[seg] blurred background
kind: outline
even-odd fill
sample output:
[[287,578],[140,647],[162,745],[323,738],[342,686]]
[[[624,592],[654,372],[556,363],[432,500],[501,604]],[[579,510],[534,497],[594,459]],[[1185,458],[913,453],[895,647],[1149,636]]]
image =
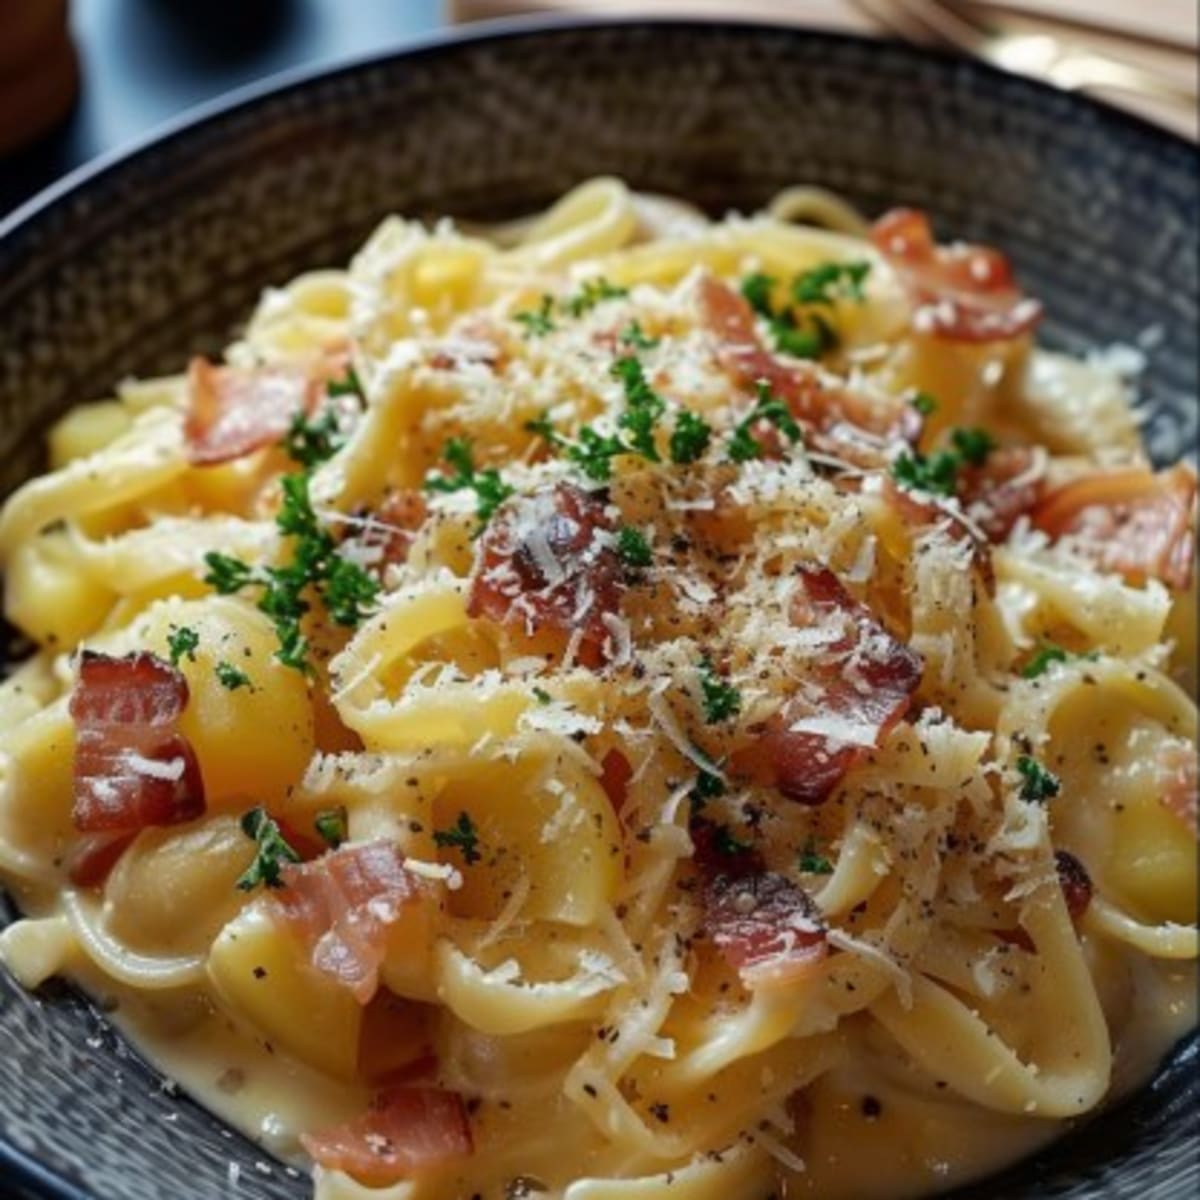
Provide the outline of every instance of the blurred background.
[[72,169],[139,140],[160,124],[200,103],[288,68],[334,62],[385,49],[451,25],[528,13],[567,17],[591,13],[772,20],[914,41],[980,57],[1104,97],[1194,139],[1197,132],[1197,0],[648,0],[212,0],[0,0],[0,217]]

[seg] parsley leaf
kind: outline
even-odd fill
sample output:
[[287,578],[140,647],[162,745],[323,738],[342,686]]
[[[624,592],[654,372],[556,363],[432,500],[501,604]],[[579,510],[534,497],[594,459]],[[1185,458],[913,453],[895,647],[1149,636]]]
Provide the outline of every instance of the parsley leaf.
[[672,462],[681,465],[693,463],[701,458],[711,442],[712,430],[705,420],[691,410],[683,410],[678,413],[669,443],[669,449]]
[[651,548],[644,534],[634,526],[622,525],[617,532],[617,553],[625,565],[632,568],[640,568],[649,567],[653,560]]
[[799,304],[832,305],[837,297],[845,297],[861,303],[865,300],[863,284],[872,267],[868,261],[845,262],[829,261],[821,263],[796,277],[792,285],[792,295]]
[[367,405],[365,390],[357,373],[353,366],[348,366],[346,374],[341,380],[330,380],[326,386],[327,395],[333,398],[352,396],[358,400],[360,407],[365,409]]
[[552,698],[550,694],[542,688],[535,686],[532,689],[532,693],[535,699],[539,704],[544,705],[551,703]]
[[833,865],[828,858],[818,852],[815,838],[810,836],[807,841],[798,859],[798,868],[802,873],[824,875],[833,874]]
[[769,320],[775,320],[775,313],[772,303],[771,294],[777,282],[775,278],[763,273],[754,273],[743,278],[740,287],[741,293],[754,311]]
[[482,855],[478,848],[478,833],[469,815],[465,812],[461,812],[455,825],[446,830],[435,831],[433,835],[436,846],[444,848],[456,847],[461,851],[464,861],[469,865],[481,860]]
[[1029,755],[1022,755],[1017,758],[1016,767],[1023,780],[1019,795],[1022,800],[1039,803],[1043,803],[1058,795],[1061,789],[1061,782],[1058,777]]
[[628,296],[628,289],[611,284],[601,276],[583,281],[580,291],[575,295],[566,299],[562,304],[563,311],[572,316],[578,318],[604,301]]
[[258,844],[254,860],[236,882],[237,889],[249,891],[260,884],[270,887],[279,887],[283,885],[281,869],[283,863],[300,863],[300,857],[284,838],[276,821],[270,817],[263,807],[258,806],[245,813],[240,822],[243,833]]
[[751,843],[739,840],[727,826],[718,824],[715,828],[715,833],[713,841],[714,848],[721,854],[733,856],[750,852],[753,848]]
[[708,657],[701,659],[699,666],[703,706],[706,720],[711,724],[716,724],[735,716],[741,711],[741,697],[737,689],[725,681],[716,671]]
[[515,313],[513,319],[524,326],[523,338],[527,339],[544,336],[555,330],[556,326],[552,318],[553,297],[547,294],[542,296],[539,306],[536,310],[530,310]]
[[205,554],[204,559],[208,569],[203,581],[223,595],[235,593],[256,580],[255,571],[242,560],[214,551]]
[[1072,653],[1051,642],[1042,642],[1020,672],[1025,679],[1036,679],[1046,672],[1052,663],[1066,663],[1076,660],[1096,661],[1098,655],[1095,651],[1082,654]]
[[611,478],[611,458],[630,452],[628,448],[616,435],[601,435],[588,425],[579,429],[578,442],[567,449],[567,457],[582,469],[585,475],[598,482],[605,482]]
[[622,344],[636,350],[649,350],[657,347],[662,339],[648,337],[644,332],[638,320],[634,319],[622,329],[618,336],[618,341]]
[[219,682],[227,689],[232,691],[244,687],[252,687],[250,678],[243,672],[228,662],[223,660],[216,664],[215,673]]
[[338,807],[321,811],[316,814],[313,824],[316,831],[333,849],[337,849],[348,837],[348,818],[345,806]]
[[728,456],[733,462],[741,463],[761,457],[762,447],[752,434],[753,427],[760,421],[767,421],[785,434],[793,444],[802,438],[802,430],[785,404],[772,396],[767,385],[760,382],[758,386],[758,402],[748,415],[735,427],[727,449]]
[[450,438],[442,450],[442,459],[453,471],[441,474],[430,473],[423,484],[426,491],[448,493],[471,488],[476,494],[476,513],[483,527],[502,503],[513,494],[514,489],[503,481],[495,467],[477,471],[474,465],[470,441],[465,438]]
[[660,461],[654,438],[655,427],[665,408],[665,404],[646,380],[642,364],[636,357],[627,356],[619,359],[612,366],[611,373],[622,382],[625,391],[626,409],[618,419],[618,425],[628,431],[630,448],[652,462]]
[[963,461],[974,466],[982,465],[996,445],[992,436],[984,430],[976,428],[957,428],[951,432],[951,441]]
[[549,418],[548,410],[543,410],[538,417],[525,422],[523,428],[528,432],[538,435],[552,446],[562,446],[566,440],[555,429]]
[[896,482],[907,488],[950,497],[955,491],[959,461],[957,455],[946,451],[939,451],[927,456],[918,451],[902,453],[892,465],[891,472]]
[[725,792],[725,786],[719,776],[703,770],[698,774],[694,785],[688,794],[692,815],[697,814],[704,808],[708,800],[721,797]]
[[296,413],[282,444],[288,456],[305,468],[310,469],[329,459],[340,449],[344,442],[335,413],[327,409],[322,416],[310,421],[302,411]]
[[910,405],[922,416],[931,416],[938,410],[939,406],[938,402],[931,394],[919,390],[909,401]]
[[195,630],[189,627],[179,627],[171,625],[167,641],[171,666],[178,667],[182,658],[186,656],[189,661],[195,662],[195,652],[199,645],[199,636]]

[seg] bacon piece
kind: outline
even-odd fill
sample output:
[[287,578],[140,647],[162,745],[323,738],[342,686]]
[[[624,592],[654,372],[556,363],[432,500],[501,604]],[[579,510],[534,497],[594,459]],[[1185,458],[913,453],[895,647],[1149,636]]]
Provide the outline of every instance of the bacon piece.
[[810,974],[827,952],[825,927],[815,903],[801,887],[783,875],[767,870],[761,856],[753,849],[730,854],[720,851],[714,825],[702,819],[691,822],[695,861],[703,879],[704,929],[717,949],[750,989],[777,987],[790,984]]
[[330,1130],[300,1136],[302,1143],[315,1162],[328,1169],[343,1171],[365,1186],[380,1187],[391,1185],[472,1153],[473,1142],[465,1105],[459,1093],[430,1087],[391,1087],[379,1093],[366,1113]]
[[841,635],[829,645],[811,680],[822,689],[816,708],[799,696],[789,702],[768,722],[767,728],[752,750],[735,756],[735,764],[745,762],[755,776],[777,787],[785,796],[804,804],[819,805],[832,793],[848,770],[902,718],[921,677],[924,662],[915,651],[892,637],[863,606],[854,601],[831,571],[825,568],[802,568],[797,574],[799,586],[792,603],[791,620],[800,626],[840,623]]
[[623,752],[614,747],[607,752],[601,761],[600,783],[616,813],[619,817],[628,799],[628,789],[632,774],[632,767]]
[[1143,466],[1093,473],[1068,483],[1047,495],[1031,514],[1034,525],[1055,539],[1070,535],[1079,539],[1079,547],[1102,569],[1117,572],[1135,585],[1153,577],[1180,591],[1190,586],[1196,552],[1195,521],[1197,478],[1194,469],[1182,463],[1156,474]]
[[313,965],[349,989],[361,1005],[369,1003],[379,987],[379,968],[387,954],[390,929],[403,920],[417,936],[424,929],[431,938],[436,898],[431,882],[406,870],[400,849],[385,841],[341,848],[308,863],[283,867],[283,886],[266,898],[276,918],[295,933],[310,953]]
[[926,214],[912,209],[895,209],[883,215],[872,228],[870,238],[900,277],[916,306],[912,321],[915,331],[958,342],[982,343],[1012,339],[1033,329],[1043,315],[1041,302],[1025,296],[1016,283],[1010,263],[1003,253],[985,246],[962,243],[937,246]]
[[[807,427],[810,435],[829,435],[838,425],[848,425],[882,436],[898,435],[913,441],[920,433],[921,417],[912,406],[893,398],[875,403],[847,389],[834,389],[824,382],[812,364],[787,363],[765,349],[758,336],[753,309],[741,295],[709,274],[700,278],[698,288],[701,323],[719,339],[718,362],[739,386],[751,393],[759,383],[766,383],[773,396],[783,400],[796,420]],[[781,450],[778,432],[772,427],[762,429],[760,441],[768,458]],[[846,452],[845,437],[835,445],[821,446],[831,452]]]
[[390,492],[373,512],[364,510],[361,514],[362,526],[345,544],[356,558],[368,566],[381,571],[389,565],[401,565],[406,561],[417,534],[428,516],[428,507],[421,493],[411,488]]
[[205,810],[204,787],[194,750],[175,727],[188,701],[187,681],[178,670],[146,651],[118,657],[85,650],[81,656],[69,710],[76,726],[73,823],[83,833],[132,834],[148,826],[179,824],[200,817]]
[[1189,829],[1193,836],[1197,836],[1197,756],[1195,747],[1184,741],[1170,741],[1163,746],[1158,757],[1158,771],[1160,783],[1162,804]]
[[529,636],[548,628],[567,635],[579,634],[577,656],[579,663],[596,669],[607,659],[606,645],[610,636],[605,618],[618,613],[622,588],[622,567],[612,539],[613,528],[601,499],[570,484],[562,483],[528,497],[517,497],[496,515],[481,540],[468,601],[468,614],[512,625],[521,624]]
[[1080,860],[1068,851],[1056,849],[1055,856],[1056,869],[1068,911],[1073,921],[1081,919],[1090,904],[1093,892],[1093,885],[1089,874]]
[[203,357],[193,358],[188,371],[188,408],[184,424],[188,461],[194,465],[217,465],[281,441],[298,412],[312,412],[319,397],[319,384],[306,369],[289,366],[242,368],[216,366]]

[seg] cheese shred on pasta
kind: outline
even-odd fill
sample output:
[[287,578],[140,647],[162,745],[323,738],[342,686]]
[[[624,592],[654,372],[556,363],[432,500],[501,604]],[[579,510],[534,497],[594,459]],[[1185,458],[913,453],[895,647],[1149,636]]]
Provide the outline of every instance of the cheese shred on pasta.
[[27,986],[64,973],[115,1002],[118,1021],[182,1084],[288,1161],[314,1164],[319,1197],[747,1200],[923,1196],[1006,1165],[1148,1075],[1193,1020],[1196,937],[1195,473],[1185,464],[1156,472],[1145,460],[1122,382],[1103,369],[1034,348],[1039,307],[995,250],[934,243],[921,214],[897,210],[870,226],[835,196],[792,188],[766,214],[711,223],[687,206],[596,179],[533,220],[479,233],[388,218],[345,270],[317,270],[267,294],[221,364],[196,359],[183,376],[123,385],[115,398],[74,408],[51,432],[52,470],[12,494],[0,515],[6,615],[37,648],[0,686],[0,874],[29,915],[0,933],[0,956]]

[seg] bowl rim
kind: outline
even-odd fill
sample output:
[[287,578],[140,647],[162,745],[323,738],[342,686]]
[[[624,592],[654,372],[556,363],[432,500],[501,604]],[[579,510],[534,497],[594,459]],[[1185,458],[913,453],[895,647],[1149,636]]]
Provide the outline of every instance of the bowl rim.
[[1198,146],[1185,136],[1099,98],[1063,89],[1029,76],[1017,74],[955,51],[919,46],[896,39],[752,19],[707,20],[689,15],[638,16],[600,13],[559,15],[537,13],[451,26],[397,40],[383,48],[346,56],[330,62],[304,64],[275,72],[187,108],[126,143],[117,146],[76,167],[0,217],[0,251],[9,250],[19,237],[92,183],[178,139],[270,99],[297,92],[319,82],[403,61],[531,37],[613,30],[683,30],[699,36],[746,33],[860,46],[883,46],[918,60],[966,69],[996,84],[1021,87],[1040,97],[1068,103],[1095,114],[1112,126],[1120,125],[1179,150],[1195,154]]
[[[189,107],[127,141],[74,168],[0,217],[0,258],[16,251],[25,236],[66,208],[67,204],[99,181],[183,138],[273,99],[300,92],[322,82],[404,62],[529,38],[620,30],[636,31],[673,30],[704,37],[743,34],[823,42],[830,45],[879,46],[917,61],[966,70],[989,86],[1017,87],[1030,95],[1092,113],[1106,129],[1132,131],[1165,149],[1196,156],[1198,145],[1182,134],[1104,100],[1009,71],[956,52],[914,45],[896,39],[748,18],[705,19],[694,16],[585,13],[562,15],[538,13],[438,28],[430,32],[400,38],[378,49],[279,70]],[[98,1200],[97,1194],[15,1144],[0,1126],[0,1178],[30,1200]],[[1194,1029],[1178,1041],[1166,1061],[1170,1062],[1197,1037]]]

